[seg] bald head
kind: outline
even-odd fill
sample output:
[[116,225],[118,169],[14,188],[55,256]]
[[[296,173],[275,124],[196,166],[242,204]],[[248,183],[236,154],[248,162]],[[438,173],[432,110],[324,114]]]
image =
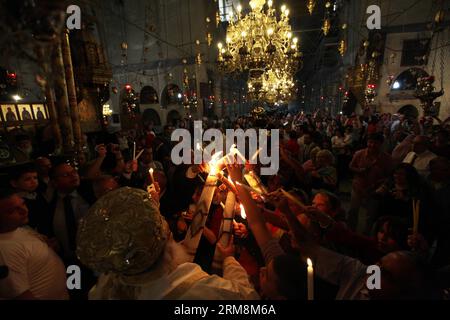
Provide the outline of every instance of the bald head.
[[426,287],[425,274],[426,274],[425,265],[416,255],[408,251],[397,251],[388,254],[381,259],[378,264],[381,270],[381,290],[370,290],[371,297],[377,299],[414,299],[424,294],[426,294],[424,288]]

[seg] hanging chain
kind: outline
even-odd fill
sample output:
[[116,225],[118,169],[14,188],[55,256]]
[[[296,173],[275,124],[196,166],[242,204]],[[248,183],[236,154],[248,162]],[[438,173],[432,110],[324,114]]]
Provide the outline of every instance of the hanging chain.
[[432,64],[432,66],[430,74],[433,75],[434,73],[436,61],[437,55],[438,54],[437,50],[439,43],[439,39],[440,33],[438,32],[436,36],[435,46],[434,50],[432,46],[433,44],[431,40],[431,50],[434,51],[435,51],[434,58]]
[[[442,44],[440,50],[440,80],[441,90],[443,90],[444,76],[444,55],[446,51],[445,41],[445,37],[442,37]],[[444,32],[443,30],[442,32]]]

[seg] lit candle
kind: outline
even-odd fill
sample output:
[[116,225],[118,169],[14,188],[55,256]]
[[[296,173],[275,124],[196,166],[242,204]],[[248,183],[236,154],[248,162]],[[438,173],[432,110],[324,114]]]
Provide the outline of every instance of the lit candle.
[[246,219],[246,214],[244,206],[241,204],[240,205],[240,214],[243,219]]
[[307,261],[307,266],[308,264],[307,271],[307,278],[308,296],[308,300],[314,300],[314,274],[312,262],[310,258],[308,258]]
[[196,209],[193,215],[192,222],[186,235],[185,239],[183,243],[186,248],[188,253],[194,258],[196,253],[197,249],[202,233],[202,231],[205,225],[216,188],[218,177],[217,159],[220,157],[221,153],[217,153],[213,155],[212,159],[209,163],[210,170],[201,194],[197,204]]
[[136,142],[133,142],[133,160],[137,159],[136,158]]
[[151,168],[149,169],[150,179],[150,184],[153,184],[154,183],[154,179],[153,172],[154,171],[153,168]]

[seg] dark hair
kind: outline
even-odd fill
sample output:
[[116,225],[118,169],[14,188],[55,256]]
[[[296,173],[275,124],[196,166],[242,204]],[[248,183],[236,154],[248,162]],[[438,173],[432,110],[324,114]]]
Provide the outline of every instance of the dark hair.
[[374,140],[379,142],[382,143],[384,142],[384,138],[383,134],[379,132],[377,132],[369,134],[367,139],[368,141],[370,140]]
[[292,130],[290,131],[289,132],[289,138],[291,139],[295,139],[297,138],[297,134],[296,131]]
[[63,165],[71,165],[70,163],[64,162],[57,162],[59,163],[54,164],[49,171],[49,176],[51,180],[54,180],[56,178],[56,174],[58,170],[58,168],[62,166]]
[[419,174],[415,167],[408,163],[401,163],[394,169],[394,173],[398,171],[403,170],[406,172],[406,178],[408,186],[410,192],[413,192],[414,195],[416,195],[418,190],[421,190],[424,185],[424,183],[423,179]]
[[274,270],[277,275],[278,280],[276,286],[280,295],[289,300],[306,300],[307,294],[307,286],[305,282],[306,276],[306,264],[302,262],[300,258],[294,255],[284,254],[275,257],[272,261]]
[[16,191],[11,188],[1,188],[0,191],[0,200],[4,200],[10,198],[17,193]]
[[32,163],[26,163],[15,166],[9,170],[8,175],[9,181],[14,180],[18,180],[23,174],[28,173],[37,172],[37,167]]
[[331,210],[334,211],[341,209],[341,202],[337,195],[336,195],[333,193],[323,189],[320,189],[315,195],[319,194],[324,195],[327,197],[330,207]]
[[408,230],[408,225],[405,220],[399,217],[393,216],[382,216],[375,222],[374,229],[374,237],[379,232],[385,223],[388,223],[388,232],[390,236],[394,239],[401,249],[406,250],[410,248],[407,244]]

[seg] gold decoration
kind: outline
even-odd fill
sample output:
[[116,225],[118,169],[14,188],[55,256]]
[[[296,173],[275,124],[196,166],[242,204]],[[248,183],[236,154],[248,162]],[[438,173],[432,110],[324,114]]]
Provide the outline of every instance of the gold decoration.
[[199,52],[196,56],[196,63],[197,65],[201,65],[202,63],[201,55]]
[[441,10],[437,12],[435,16],[435,19],[434,19],[437,24],[442,23],[440,22],[444,21],[445,14],[444,11]]
[[325,36],[328,34],[331,27],[331,24],[329,19],[327,17],[324,21],[322,29]]
[[314,0],[308,0],[308,2],[307,7],[310,15],[312,15],[313,12],[316,4],[316,1]]
[[216,13],[216,27],[218,27],[220,23],[220,14],[218,10]]
[[345,22],[342,26],[342,30],[346,30],[347,29],[347,25]]
[[344,55],[347,49],[347,46],[345,40],[341,40],[339,44],[339,52],[341,56],[345,56]]
[[230,22],[227,31],[225,44],[218,43],[218,68],[226,73],[243,72],[249,72],[248,85],[253,97],[258,100],[274,100],[274,97],[288,97],[290,93],[284,90],[293,82],[293,76],[298,68],[301,55],[298,48],[298,39],[294,37],[289,22],[289,11],[284,4],[278,17],[271,0],[267,2],[267,7],[265,0],[250,0],[251,12],[247,15],[241,16],[242,7],[238,7],[237,14],[230,17]]
[[331,4],[330,2],[326,2],[325,7],[326,8],[328,8],[326,9],[330,8]]
[[213,39],[211,34],[209,33],[208,32],[206,38],[208,46],[211,46]]
[[76,253],[82,263],[97,272],[111,272],[131,275],[143,272],[152,266],[160,256],[170,235],[168,224],[160,213],[157,205],[147,192],[139,189],[124,187],[110,192],[99,199],[89,210],[87,214],[80,222],[77,235],[77,246]]

